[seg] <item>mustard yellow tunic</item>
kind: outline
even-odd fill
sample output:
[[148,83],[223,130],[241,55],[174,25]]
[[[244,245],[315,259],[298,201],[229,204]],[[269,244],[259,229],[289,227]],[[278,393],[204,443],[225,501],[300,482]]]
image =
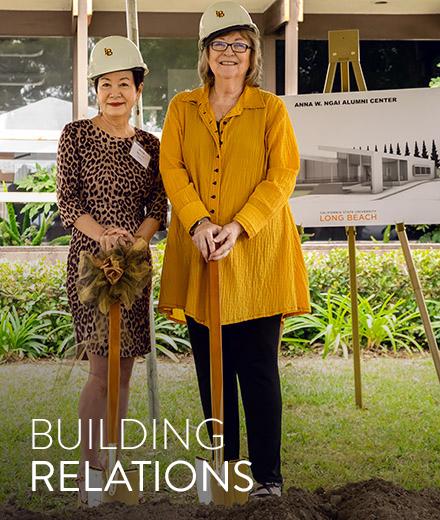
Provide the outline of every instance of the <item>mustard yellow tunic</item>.
[[308,282],[299,238],[289,205],[289,198],[293,190],[300,163],[298,150],[292,126],[284,103],[275,95],[254,87],[246,87],[237,103],[222,120],[219,135],[214,114],[208,100],[209,88],[205,87],[175,95],[169,106],[161,140],[160,169],[166,191],[172,205],[172,214],[163,266],[159,308],[174,320],[183,322],[185,313],[200,323],[208,324],[207,266],[191,239],[189,231],[195,222],[206,216],[219,225],[224,225],[235,219],[245,230],[228,256],[220,261],[222,324],[228,324],[280,314],[285,316],[310,312]]

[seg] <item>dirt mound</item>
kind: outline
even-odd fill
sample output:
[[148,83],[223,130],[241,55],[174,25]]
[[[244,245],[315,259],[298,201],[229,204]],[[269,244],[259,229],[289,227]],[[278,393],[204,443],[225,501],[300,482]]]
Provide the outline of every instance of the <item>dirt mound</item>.
[[440,489],[417,492],[408,491],[389,482],[378,479],[347,485],[328,494],[331,503],[337,511],[336,520],[371,520],[375,519],[386,520],[440,520]]
[[252,500],[245,506],[228,509],[220,507],[209,507],[188,503],[175,503],[168,497],[158,496],[143,504],[131,507],[120,504],[107,504],[98,508],[83,510],[70,508],[58,513],[37,513],[18,508],[9,502],[0,506],[0,519],[5,520],[98,520],[145,520],[211,520],[440,520],[440,489],[412,492],[385,481],[376,479],[365,482],[350,484],[338,489],[327,492],[321,489],[313,493],[301,489],[291,488],[280,499]]

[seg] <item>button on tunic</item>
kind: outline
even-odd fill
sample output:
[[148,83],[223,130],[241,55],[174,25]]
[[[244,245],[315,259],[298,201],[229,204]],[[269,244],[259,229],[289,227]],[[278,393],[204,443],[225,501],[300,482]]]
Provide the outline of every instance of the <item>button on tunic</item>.
[[246,87],[236,104],[221,121],[219,134],[215,117],[209,103],[209,88],[205,87],[177,95],[170,103],[161,140],[160,170],[167,193],[172,205],[172,215],[163,265],[159,309],[177,321],[184,321],[184,313],[205,325],[208,321],[207,265],[189,235],[190,228],[204,216],[222,226],[236,219],[246,230],[238,239],[230,254],[220,262],[221,286],[221,323],[228,324],[279,314],[286,316],[305,313],[310,311],[308,283],[299,237],[290,209],[289,202],[299,168],[299,154],[292,126],[284,103],[275,95],[254,87]]

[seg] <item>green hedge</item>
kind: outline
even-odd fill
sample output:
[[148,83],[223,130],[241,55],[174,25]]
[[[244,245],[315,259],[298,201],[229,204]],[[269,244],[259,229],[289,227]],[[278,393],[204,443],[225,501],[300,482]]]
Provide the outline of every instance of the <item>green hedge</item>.
[[[65,264],[61,262],[51,265],[44,259],[34,263],[0,263],[0,359],[23,357],[44,357],[59,355],[73,344],[72,329],[65,288]],[[360,322],[366,329],[363,348],[377,348],[377,332],[367,331],[368,327],[381,329],[384,335],[380,348],[404,348],[404,340],[408,337],[408,349],[427,348],[416,310],[415,300],[402,254],[398,250],[385,253],[359,252],[357,256],[358,264],[358,279],[361,311]],[[336,249],[327,253],[305,252],[309,275],[312,301],[315,307],[312,321],[308,318],[297,317],[288,319],[283,340],[284,353],[288,354],[309,349],[311,339],[317,336],[324,326],[329,329],[327,321],[334,323],[332,331],[336,342],[330,350],[346,352],[350,349],[350,322],[349,311],[342,311],[348,305],[349,281],[348,259],[347,250]],[[440,330],[439,306],[440,298],[440,251],[434,250],[414,251],[414,257],[436,331]],[[174,351],[183,352],[188,351],[188,346],[185,327],[175,325],[162,316],[156,315],[156,325],[160,349],[172,357]],[[159,291],[160,271],[163,254],[163,243],[156,250],[154,277],[154,293],[156,300]],[[383,332],[390,324],[397,327],[392,332],[397,336],[400,329],[403,340],[397,347],[388,333]],[[326,344],[322,335],[312,343],[320,348]],[[399,321],[405,322],[405,327],[398,329]],[[336,309],[341,316],[336,317]]]
[[[363,252],[357,252],[357,267],[359,294],[365,297],[373,295],[378,301],[382,301],[390,295],[393,295],[393,302],[401,299],[405,300],[408,308],[413,308],[414,302],[413,292],[403,255],[398,249],[387,253]],[[327,254],[312,252],[306,253],[312,299],[319,298],[319,294],[330,290],[336,294],[343,295],[348,292],[349,283],[348,252],[344,249],[334,249]],[[413,256],[426,299],[440,302],[440,250],[418,250],[413,252]]]

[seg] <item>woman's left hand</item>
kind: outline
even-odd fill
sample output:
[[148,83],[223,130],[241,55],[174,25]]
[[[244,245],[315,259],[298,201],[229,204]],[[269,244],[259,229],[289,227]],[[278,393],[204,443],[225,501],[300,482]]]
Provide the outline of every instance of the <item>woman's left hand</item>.
[[243,231],[243,227],[237,221],[233,221],[224,226],[220,232],[214,239],[216,244],[221,244],[219,248],[209,256],[208,261],[216,261],[220,260],[228,255],[234,246],[237,239]]
[[101,235],[99,239],[99,243],[101,247],[104,251],[108,251],[118,246],[119,245],[128,247],[132,245],[135,240],[131,233],[123,228],[115,227],[106,229]]

